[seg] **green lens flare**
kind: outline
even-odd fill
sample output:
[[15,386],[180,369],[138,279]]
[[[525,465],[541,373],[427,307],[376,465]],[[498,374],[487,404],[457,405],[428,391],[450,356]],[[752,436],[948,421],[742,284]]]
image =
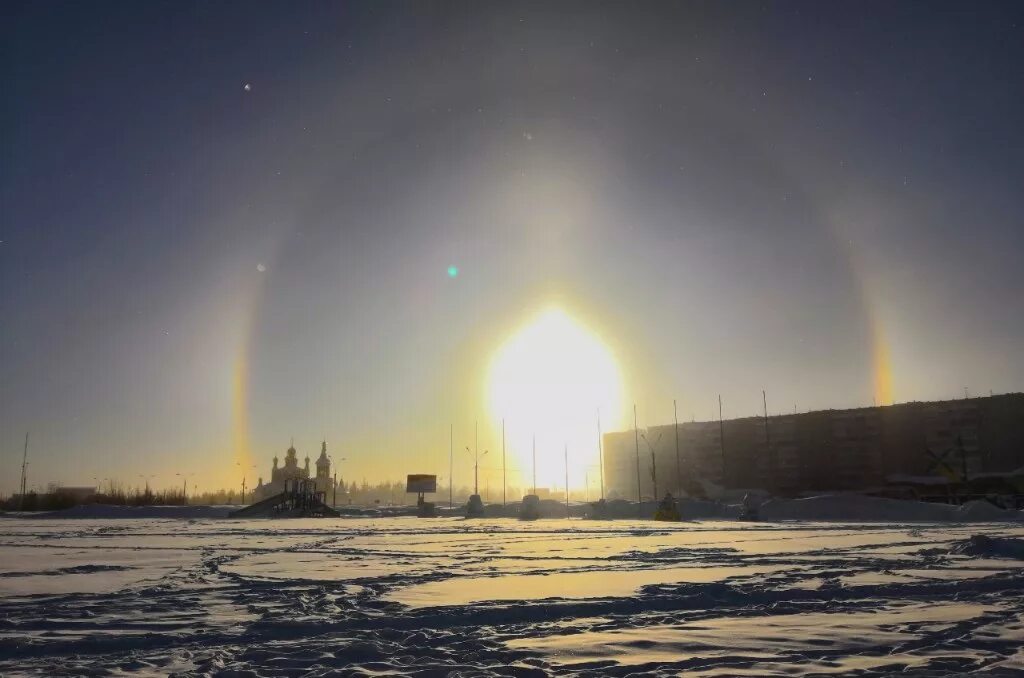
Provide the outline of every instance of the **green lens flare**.
[[454,278],[458,276],[460,270],[455,266],[453,265],[448,267],[447,272],[450,278]]

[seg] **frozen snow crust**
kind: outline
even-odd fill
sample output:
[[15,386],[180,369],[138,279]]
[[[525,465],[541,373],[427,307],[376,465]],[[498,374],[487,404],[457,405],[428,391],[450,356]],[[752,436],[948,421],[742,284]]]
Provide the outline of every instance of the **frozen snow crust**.
[[996,537],[981,534],[972,536],[967,540],[956,543],[951,552],[972,556],[999,559],[999,558],[1024,560],[1024,540],[1001,537]]
[[[844,497],[817,497],[804,500],[767,502],[760,509],[771,521],[744,522],[714,517],[738,508],[712,502],[684,502],[685,522],[564,520],[365,518],[286,520],[235,520],[180,513],[176,519],[132,513],[133,518],[0,517],[0,676],[159,675],[195,676],[500,675],[875,676],[1024,675],[1024,526],[1013,511],[980,523],[987,507],[956,508]],[[829,521],[798,518],[812,511]],[[858,520],[832,518],[857,512]]]

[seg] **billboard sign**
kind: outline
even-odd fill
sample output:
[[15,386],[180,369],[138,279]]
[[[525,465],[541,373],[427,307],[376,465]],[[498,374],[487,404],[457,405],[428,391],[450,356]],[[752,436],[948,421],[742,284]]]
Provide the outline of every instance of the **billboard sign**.
[[409,474],[407,477],[407,493],[435,493],[437,490],[437,476],[425,474]]

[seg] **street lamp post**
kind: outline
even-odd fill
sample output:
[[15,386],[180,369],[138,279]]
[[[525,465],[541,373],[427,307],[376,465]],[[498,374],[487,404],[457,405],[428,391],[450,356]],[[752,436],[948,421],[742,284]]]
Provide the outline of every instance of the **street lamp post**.
[[641,438],[646,442],[651,454],[651,469],[653,489],[653,501],[658,502],[658,496],[656,474],[656,462],[655,447],[660,441],[662,434],[659,434],[653,446],[645,434],[641,434]]
[[638,513],[642,516],[642,501],[639,453],[639,439],[637,419],[637,412],[636,405],[635,402],[633,406],[634,420],[635,452],[636,466],[637,491],[638,507]]
[[567,443],[565,444],[564,451],[565,477],[565,492],[566,502],[567,518],[570,518],[569,503],[568,471]]
[[503,488],[502,492],[503,500],[503,507],[507,505],[506,490],[507,483],[506,466],[506,456],[505,433],[505,422],[502,418],[502,462]]
[[195,475],[194,471],[193,473],[177,473],[174,475],[181,477],[183,481],[183,505],[187,505],[187,478]]
[[[145,492],[141,501],[140,500],[140,505],[151,505],[149,504],[153,499],[153,495],[150,486],[150,479],[157,477],[154,475],[149,475],[139,474],[139,476],[145,480]],[[138,497],[136,497],[137,501]]]
[[474,494],[478,495],[478,479],[479,459],[488,454],[489,450],[485,450],[482,454],[478,454],[473,451],[467,446],[466,447],[467,452],[474,455]]
[[236,466],[240,468],[242,472],[241,497],[241,503],[245,505],[246,483],[246,472],[251,469],[256,469],[256,465],[251,465],[247,467],[240,462],[236,462]]
[[[331,462],[331,467],[334,469],[333,476],[332,507],[336,507],[337,491],[337,466],[332,456],[328,454],[328,458]],[[342,462],[347,461],[347,458],[341,458],[337,461]]]

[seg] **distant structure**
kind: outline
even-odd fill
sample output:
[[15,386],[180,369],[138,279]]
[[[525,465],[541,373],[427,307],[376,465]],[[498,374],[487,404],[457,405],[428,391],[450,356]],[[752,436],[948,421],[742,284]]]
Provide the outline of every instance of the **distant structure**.
[[56,482],[50,482],[47,486],[47,493],[51,495],[60,494],[72,498],[77,502],[85,502],[94,497],[97,492],[97,488],[93,486],[65,486]]
[[331,461],[327,454],[327,443],[323,440],[320,455],[316,462],[315,476],[311,477],[309,456],[305,458],[303,467],[299,467],[296,449],[292,443],[286,452],[283,466],[279,466],[279,461],[277,455],[273,459],[270,482],[265,484],[262,476],[259,481],[253,492],[253,501],[257,502],[284,492],[286,483],[295,488],[295,481],[313,480],[317,492],[325,493],[325,497],[334,490],[334,481],[331,474]]
[[[1024,466],[1024,393],[931,402],[911,402],[894,405],[743,418],[720,421],[678,423],[681,479],[676,477],[675,425],[654,426],[645,430],[648,439],[664,441],[654,449],[660,487],[700,495],[705,487],[765,489],[781,495],[795,495],[808,491],[861,490],[908,478],[947,476],[959,482],[982,474],[1011,472]],[[604,434],[603,445],[606,482],[610,497],[633,498],[637,496],[636,446],[633,430]],[[649,499],[652,493],[649,450],[640,449],[640,494]]]
[[317,489],[315,479],[285,480],[284,491],[229,513],[229,517],[236,518],[298,518],[321,517],[338,517],[340,513],[326,504],[326,493]]

